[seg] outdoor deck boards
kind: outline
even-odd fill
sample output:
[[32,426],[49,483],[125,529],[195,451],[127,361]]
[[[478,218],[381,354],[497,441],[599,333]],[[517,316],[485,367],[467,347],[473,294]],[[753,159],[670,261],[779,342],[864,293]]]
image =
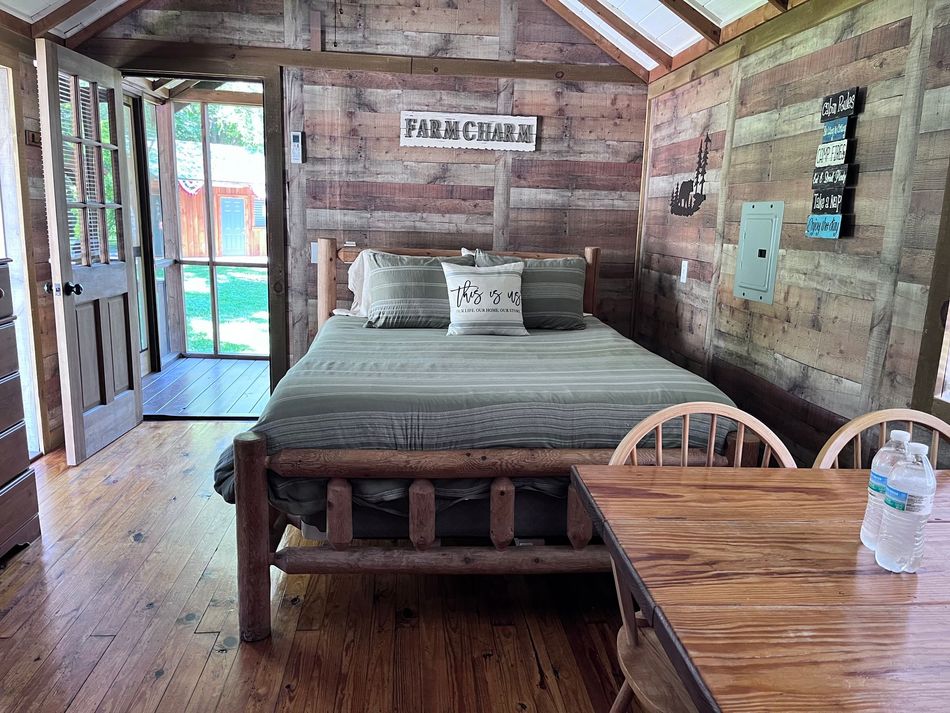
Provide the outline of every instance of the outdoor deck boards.
[[162,371],[147,375],[143,379],[145,416],[258,418],[269,395],[269,377],[268,362],[264,360],[183,357],[173,362]]

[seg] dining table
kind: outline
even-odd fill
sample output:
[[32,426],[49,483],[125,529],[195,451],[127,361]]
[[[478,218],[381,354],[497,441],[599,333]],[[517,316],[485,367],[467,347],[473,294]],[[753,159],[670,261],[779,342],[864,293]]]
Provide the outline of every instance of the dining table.
[[571,481],[611,554],[620,591],[632,595],[644,625],[652,628],[698,712],[883,711],[950,711],[950,471],[938,471],[935,502],[926,528],[924,557],[917,573],[894,573],[877,566],[874,553],[862,545],[859,534],[867,500],[868,471],[850,469],[596,466],[575,466]]

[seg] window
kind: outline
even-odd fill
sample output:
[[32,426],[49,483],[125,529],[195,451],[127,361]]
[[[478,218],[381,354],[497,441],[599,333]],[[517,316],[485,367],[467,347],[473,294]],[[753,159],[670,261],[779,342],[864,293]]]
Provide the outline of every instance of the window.
[[262,199],[255,199],[253,208],[254,212],[253,228],[266,228],[266,201]]
[[70,253],[73,264],[85,266],[119,260],[123,252],[121,204],[115,169],[118,163],[118,146],[114,144],[116,118],[112,113],[111,89],[100,88],[96,83],[62,72],[59,77],[60,112],[62,121],[65,182],[70,240]]

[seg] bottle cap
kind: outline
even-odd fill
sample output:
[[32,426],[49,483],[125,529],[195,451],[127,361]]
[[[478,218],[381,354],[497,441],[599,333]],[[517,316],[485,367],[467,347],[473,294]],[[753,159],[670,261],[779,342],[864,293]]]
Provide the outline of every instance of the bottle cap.
[[910,455],[918,455],[925,456],[929,453],[929,448],[927,445],[920,443],[912,442],[907,445],[907,453]]
[[895,429],[890,431],[890,440],[895,440],[901,442],[906,443],[910,442],[911,438],[911,434],[909,432]]

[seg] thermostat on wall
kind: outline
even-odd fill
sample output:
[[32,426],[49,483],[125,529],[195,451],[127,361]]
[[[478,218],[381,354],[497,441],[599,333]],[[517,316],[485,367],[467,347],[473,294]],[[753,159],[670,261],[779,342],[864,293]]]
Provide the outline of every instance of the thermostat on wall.
[[784,202],[777,201],[743,203],[741,219],[734,289],[734,295],[740,298],[772,304],[777,270],[777,261],[784,209]]
[[300,131],[292,131],[290,137],[291,137],[290,152],[290,159],[292,164],[300,164],[304,163],[305,159],[304,155],[305,151],[304,132]]

